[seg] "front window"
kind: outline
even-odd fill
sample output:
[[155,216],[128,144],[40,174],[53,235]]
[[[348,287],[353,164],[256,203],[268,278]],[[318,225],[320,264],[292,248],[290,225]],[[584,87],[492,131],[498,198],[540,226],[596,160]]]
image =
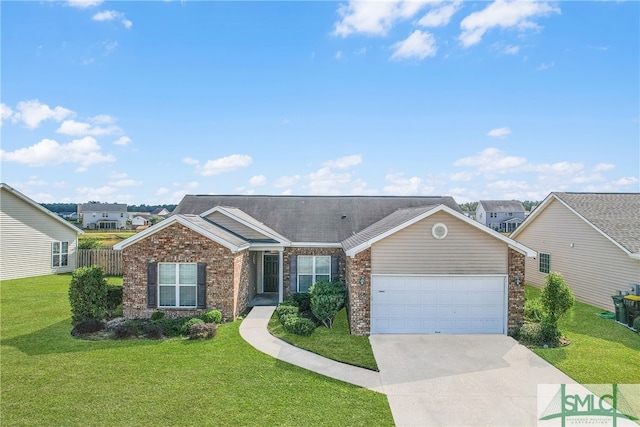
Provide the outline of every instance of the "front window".
[[197,292],[196,288],[197,282],[197,264],[193,263],[160,263],[158,266],[158,284],[159,288],[158,295],[160,307],[196,307]]
[[298,292],[303,293],[309,292],[309,288],[317,281],[331,281],[331,256],[298,256]]
[[69,242],[52,242],[52,266],[55,267],[68,266],[68,250]]
[[548,274],[550,271],[550,254],[546,253],[540,253],[539,256],[539,271],[542,273]]

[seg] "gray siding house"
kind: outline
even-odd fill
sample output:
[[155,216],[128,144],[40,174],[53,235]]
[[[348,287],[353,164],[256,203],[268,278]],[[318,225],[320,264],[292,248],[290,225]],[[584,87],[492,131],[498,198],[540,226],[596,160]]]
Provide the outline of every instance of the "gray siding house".
[[4,280],[70,272],[76,268],[78,234],[84,232],[5,183],[0,183],[0,280]]
[[466,217],[452,197],[282,196],[233,196],[187,195],[167,219],[114,246],[123,252],[123,306],[126,317],[148,317],[158,309],[170,316],[196,315],[210,308],[220,309],[225,318],[232,319],[242,313],[256,294],[269,293],[281,300],[296,293],[306,293],[314,282],[321,280],[341,280],[347,285],[347,310],[351,333],[359,335],[373,333],[512,333],[521,324],[524,300],[524,258],[536,256],[530,249]]
[[526,264],[527,283],[540,287],[544,285],[548,272],[555,271],[560,272],[578,300],[613,312],[612,295],[616,295],[618,290],[628,290],[631,283],[640,283],[640,193],[583,193],[553,192],[528,217],[510,237],[538,252],[538,259],[527,259]]
[[498,232],[509,233],[515,230],[525,219],[525,209],[523,205],[520,201],[513,200],[509,201],[493,200],[480,200],[476,209],[476,220],[481,223]]
[[122,229],[126,227],[129,216],[127,212],[127,205],[114,203],[113,204],[103,203],[87,203],[83,204],[78,204],[78,216],[82,218],[82,229]]

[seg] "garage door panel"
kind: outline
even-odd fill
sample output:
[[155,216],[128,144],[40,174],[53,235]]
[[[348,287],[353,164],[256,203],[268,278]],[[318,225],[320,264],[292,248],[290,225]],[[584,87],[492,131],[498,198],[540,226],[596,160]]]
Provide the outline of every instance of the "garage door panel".
[[482,277],[478,276],[377,276],[373,275],[372,283],[371,333],[504,333],[505,315],[505,276]]

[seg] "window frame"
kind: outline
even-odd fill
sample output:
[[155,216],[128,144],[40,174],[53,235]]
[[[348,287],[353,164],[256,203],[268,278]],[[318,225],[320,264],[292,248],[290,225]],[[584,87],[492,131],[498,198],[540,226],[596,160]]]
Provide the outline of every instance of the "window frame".
[[[53,241],[51,245],[51,264],[52,268],[65,267],[69,265],[69,241]],[[57,247],[57,252],[55,251]]]
[[[296,293],[309,293],[309,289],[312,285],[318,281],[317,276],[328,276],[329,283],[332,279],[332,257],[329,255],[297,255],[297,266],[298,266],[296,274]],[[317,273],[317,258],[328,258],[329,264],[328,273]],[[305,273],[301,273],[301,258],[312,258],[312,274]],[[311,284],[306,291],[301,291],[300,286],[300,280],[301,276],[311,276]]]
[[[198,306],[198,267],[196,262],[159,262],[157,266],[157,308],[178,309],[196,309]],[[189,283],[180,283],[180,266],[185,265],[193,266],[195,273],[193,284]],[[174,293],[175,303],[174,305],[161,305],[161,287],[175,287]],[[162,283],[162,279],[160,271],[162,265],[175,265],[175,275],[172,283]],[[181,288],[193,288],[193,292],[195,296],[193,305],[182,305],[181,296]]]
[[[539,254],[539,271],[540,273],[549,274],[550,270],[550,254],[541,252]],[[543,260],[544,257],[544,262]]]

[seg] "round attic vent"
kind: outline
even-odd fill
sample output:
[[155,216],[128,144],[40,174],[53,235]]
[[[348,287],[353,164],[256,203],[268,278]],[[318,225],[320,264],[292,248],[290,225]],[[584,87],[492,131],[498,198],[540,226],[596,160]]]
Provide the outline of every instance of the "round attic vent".
[[437,223],[432,226],[432,236],[436,239],[443,239],[447,236],[448,230],[445,224],[441,223]]

